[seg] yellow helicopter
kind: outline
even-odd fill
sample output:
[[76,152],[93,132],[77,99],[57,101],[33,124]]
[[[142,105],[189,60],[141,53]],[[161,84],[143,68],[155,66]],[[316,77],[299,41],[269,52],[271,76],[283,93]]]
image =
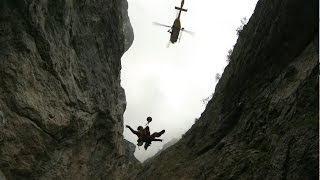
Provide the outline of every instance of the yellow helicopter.
[[171,26],[167,26],[169,25],[162,24],[155,22],[153,22],[154,25],[158,25],[171,28],[168,31],[170,34],[171,32],[170,41],[173,45],[179,38],[179,42],[180,41],[182,33],[179,32],[182,31],[186,32],[192,35],[194,34],[193,32],[185,30],[184,28],[181,28],[180,18],[181,14],[182,11],[187,12],[187,9],[183,9],[184,1],[185,0],[182,0],[181,3],[180,7],[175,7],[175,9],[179,10],[178,16],[177,17],[174,21],[173,25]]

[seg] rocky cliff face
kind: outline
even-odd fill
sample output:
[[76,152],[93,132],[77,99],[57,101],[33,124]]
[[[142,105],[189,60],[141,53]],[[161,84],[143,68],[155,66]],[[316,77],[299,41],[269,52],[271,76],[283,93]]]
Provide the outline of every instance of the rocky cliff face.
[[120,176],[122,170],[133,158],[125,153],[133,153],[126,149],[131,146],[123,140],[123,115],[126,104],[124,92],[120,85],[121,56],[130,46],[133,40],[133,34],[127,13],[127,0],[110,0],[106,1],[98,0],[89,1],[59,0],[1,0],[0,5],[0,169],[0,177],[4,176],[8,179],[114,179]]
[[154,177],[161,179],[312,179],[318,179],[319,138],[318,134],[319,130],[319,107],[318,54],[319,47],[318,36],[318,12],[319,2],[315,0],[306,1],[302,0],[259,0],[253,15],[240,34],[231,56],[231,61],[226,68],[217,86],[214,94],[200,118],[179,142],[145,164],[143,168],[135,173],[135,179],[142,179]]

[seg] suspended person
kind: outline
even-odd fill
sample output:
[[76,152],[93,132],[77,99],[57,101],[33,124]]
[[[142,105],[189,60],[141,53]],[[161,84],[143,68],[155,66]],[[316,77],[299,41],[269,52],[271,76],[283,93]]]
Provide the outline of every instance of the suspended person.
[[[150,146],[152,141],[158,141],[162,142],[162,139],[156,139],[156,137],[160,137],[161,135],[165,133],[165,130],[163,130],[159,132],[154,132],[154,133],[150,135],[149,125],[144,128],[142,126],[138,126],[137,131],[133,130],[129,125],[126,125],[127,129],[128,127],[132,133],[138,136],[138,141],[137,139],[138,144],[136,145],[141,146],[145,143],[144,147],[146,151],[149,146]],[[147,124],[152,121],[152,118],[150,117],[147,118],[148,123]]]

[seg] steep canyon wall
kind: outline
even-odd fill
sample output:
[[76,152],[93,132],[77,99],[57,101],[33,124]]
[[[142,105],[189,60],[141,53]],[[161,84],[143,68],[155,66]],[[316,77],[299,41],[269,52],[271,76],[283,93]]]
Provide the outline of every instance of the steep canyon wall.
[[0,166],[0,172],[8,179],[114,179],[122,175],[123,168],[127,168],[129,162],[137,162],[132,156],[134,149],[130,143],[123,140],[123,115],[126,105],[125,94],[120,84],[121,56],[130,46],[133,41],[133,33],[127,12],[128,5],[126,0],[95,0],[91,1],[81,0],[2,0],[0,4]]
[[319,1],[313,0],[309,1],[299,0],[260,0],[257,4],[254,12],[248,23],[240,33],[232,54],[231,59],[217,85],[212,99],[210,100],[200,118],[178,143],[164,151],[160,155],[145,163],[143,169],[136,170],[134,179],[142,179],[156,177],[160,179],[271,179],[317,179],[319,174],[319,103],[319,80],[318,76],[319,68],[319,37],[318,14]]

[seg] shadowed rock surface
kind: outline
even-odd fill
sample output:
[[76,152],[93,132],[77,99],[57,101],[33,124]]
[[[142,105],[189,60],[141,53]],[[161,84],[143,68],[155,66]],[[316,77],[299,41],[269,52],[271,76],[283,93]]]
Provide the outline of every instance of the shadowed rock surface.
[[319,114],[319,96],[318,61],[319,51],[318,30],[318,12],[319,2],[315,0],[306,1],[302,0],[259,0],[253,15],[240,33],[239,38],[234,48],[229,65],[226,67],[213,96],[200,118],[184,136],[179,142],[144,164],[143,168],[133,172],[134,179],[236,179],[318,179],[319,171],[318,161],[319,155]]
[[80,179],[236,179],[318,179],[318,157],[319,106],[318,51],[318,1],[288,0],[260,0],[251,19],[239,34],[239,38],[233,50],[230,63],[226,68],[216,88],[215,93],[200,118],[178,143],[170,147],[146,163],[142,168],[133,155],[135,145],[123,139],[123,115],[126,105],[125,94],[120,85],[121,56],[130,46],[133,40],[133,33],[127,14],[127,2],[123,0],[94,1],[52,0],[2,0],[0,4],[0,159],[0,178],[13,179]]
[[120,84],[121,56],[130,46],[133,41],[133,33],[127,13],[127,0],[110,0],[106,1],[98,0],[89,1],[81,0],[77,1],[71,0],[1,0],[0,5],[0,150],[0,178],[3,174],[7,179],[115,179],[123,175],[124,169],[128,168],[128,164],[137,162],[132,155],[132,150],[126,150],[133,145],[123,140],[123,115],[126,105],[125,94]]

